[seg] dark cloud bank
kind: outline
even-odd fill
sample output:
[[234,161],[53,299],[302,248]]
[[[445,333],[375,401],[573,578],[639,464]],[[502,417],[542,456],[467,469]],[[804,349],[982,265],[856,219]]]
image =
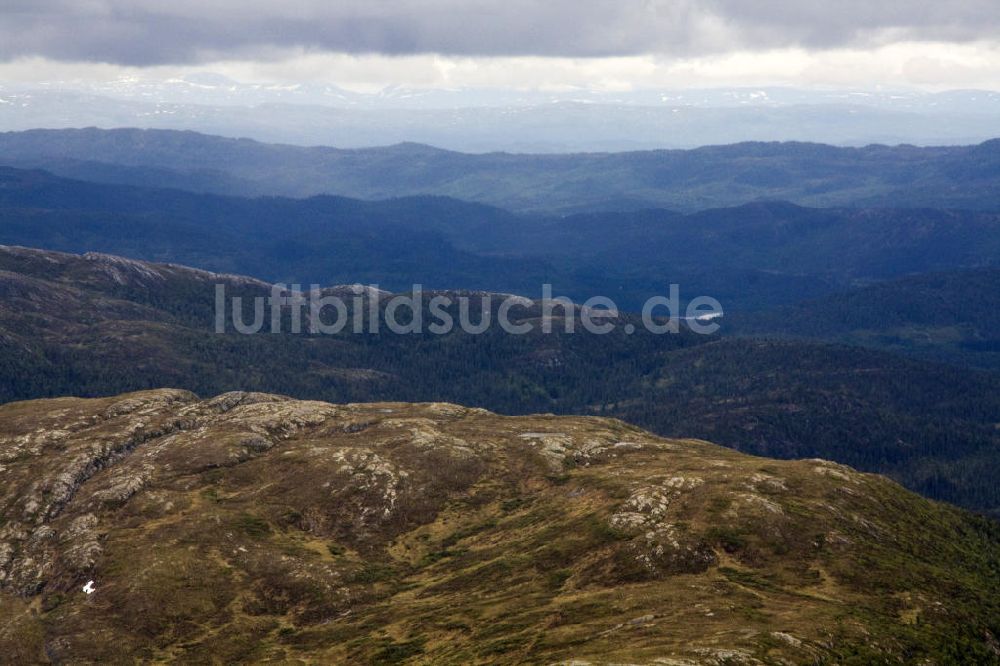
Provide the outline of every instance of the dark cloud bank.
[[524,0],[440,0],[380,2],[376,0],[221,0],[7,0],[0,11],[0,59],[34,55],[69,61],[100,61],[131,65],[201,62],[230,57],[266,58],[292,48],[361,53],[483,55],[603,56],[648,53],[698,55],[742,48],[866,46],[908,39],[950,41],[994,39],[1000,30],[1000,4],[995,0],[961,0],[948,2],[888,0],[826,0],[766,1],[726,0],[556,0],[528,2]]

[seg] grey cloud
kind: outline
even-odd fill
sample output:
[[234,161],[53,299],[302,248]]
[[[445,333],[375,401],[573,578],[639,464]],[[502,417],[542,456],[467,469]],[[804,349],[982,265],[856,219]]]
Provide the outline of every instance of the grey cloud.
[[291,48],[340,52],[402,54],[599,56],[643,54],[698,55],[743,48],[755,49],[798,45],[810,48],[876,44],[888,38],[953,41],[992,39],[1000,32],[1000,4],[993,0],[918,1],[826,0],[561,0],[537,1],[517,0],[280,0],[6,0],[0,12],[0,59],[37,55],[64,60],[100,61],[136,65],[201,62],[219,58],[260,57]]

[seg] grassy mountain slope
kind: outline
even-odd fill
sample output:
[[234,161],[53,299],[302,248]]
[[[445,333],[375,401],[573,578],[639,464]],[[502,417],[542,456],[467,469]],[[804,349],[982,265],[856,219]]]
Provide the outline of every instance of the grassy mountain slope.
[[[7,404],[0,413],[0,650],[15,661],[291,661],[370,663],[546,663],[575,659],[595,663],[958,663],[996,663],[1000,657],[1000,533],[995,524],[917,497],[884,479],[819,460],[784,462],[746,456],[702,441],[660,439],[614,420],[539,416],[510,418],[442,403],[336,405],[239,392],[202,400],[182,391],[161,390],[96,400],[62,399]],[[90,597],[81,591],[88,580],[97,589]]]
[[67,395],[94,396],[171,385],[208,395],[242,388],[338,402],[380,400],[461,402],[506,413],[544,412],[613,415],[666,435],[702,437],[751,452],[782,457],[824,457],[892,476],[912,489],[982,511],[1000,513],[996,451],[1000,443],[1000,377],[866,350],[800,341],[770,342],[721,339],[684,332],[677,335],[627,334],[620,327],[609,335],[565,334],[559,321],[550,335],[538,331],[539,305],[511,310],[516,322],[536,322],[534,334],[509,336],[493,325],[486,334],[360,335],[247,335],[214,333],[214,284],[225,283],[229,294],[250,297],[270,293],[264,282],[100,255],[82,256],[0,247],[0,400]]
[[72,129],[0,133],[0,152],[4,164],[49,169],[70,177],[145,185],[162,183],[228,194],[308,196],[318,194],[332,194],[371,199],[430,194],[447,196],[520,210],[616,210],[661,207],[690,211],[766,199],[783,199],[810,206],[868,205],[999,209],[1000,143],[993,141],[966,147],[918,148],[914,146],[847,148],[805,143],[748,143],[692,149],[558,155],[464,154],[413,144],[352,150],[267,144],[180,131]]

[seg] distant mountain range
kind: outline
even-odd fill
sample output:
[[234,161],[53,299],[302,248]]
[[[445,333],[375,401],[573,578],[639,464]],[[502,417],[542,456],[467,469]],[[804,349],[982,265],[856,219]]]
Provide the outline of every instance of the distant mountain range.
[[201,192],[246,196],[275,195],[299,197],[328,194],[370,199],[437,194],[523,212],[577,212],[663,208],[686,212],[771,200],[784,200],[805,206],[924,207],[1000,210],[1000,140],[965,146],[926,148],[875,145],[862,148],[843,148],[811,143],[745,143],[694,149],[559,155],[458,153],[410,143],[358,150],[266,144],[187,132],[126,129],[114,130],[40,130],[0,134],[0,164],[49,170],[58,175],[92,181],[188,189]]
[[563,217],[513,214],[497,208],[440,197],[412,197],[373,202],[326,196],[301,200],[271,197],[250,199],[135,186],[97,184],[59,178],[45,172],[0,168],[0,243],[74,252],[97,251],[147,260],[175,262],[209,270],[254,275],[270,281],[307,284],[374,283],[398,291],[419,283],[429,288],[465,288],[539,295],[543,282],[553,283],[555,291],[581,301],[596,295],[613,297],[620,308],[638,311],[648,297],[666,294],[670,283],[680,284],[684,300],[703,295],[715,297],[731,312],[788,304],[861,284],[922,272],[1000,266],[1000,213],[920,209],[815,209],[777,202],[751,204],[684,215],[662,210],[582,214]]
[[839,145],[895,144],[948,145],[976,143],[995,137],[1000,113],[1000,94],[991,91],[961,90],[933,93],[908,90],[809,90],[782,88],[755,88],[611,92],[577,89],[553,92],[476,89],[426,90],[395,87],[372,93],[357,93],[333,86],[247,84],[204,74],[158,81],[131,79],[89,84],[58,82],[0,85],[0,130],[79,127],[138,127],[197,131],[302,145],[334,145],[352,149],[411,141],[471,152],[510,151],[538,153],[678,148],[747,141],[818,141]]
[[373,91],[358,91],[327,83],[245,83],[218,73],[200,72],[169,78],[140,78],[132,76],[106,81],[56,81],[4,84],[2,90],[8,95],[53,91],[97,96],[120,100],[199,105],[240,106],[279,104],[368,109],[408,109],[517,108],[573,102],[602,106],[722,108],[772,108],[798,106],[854,105],[890,111],[917,113],[940,112],[983,115],[1000,111],[1000,92],[987,90],[961,89],[933,92],[901,87],[811,89],[779,86],[708,88],[609,90],[575,87],[558,90],[546,90],[475,87],[419,88],[396,85]]

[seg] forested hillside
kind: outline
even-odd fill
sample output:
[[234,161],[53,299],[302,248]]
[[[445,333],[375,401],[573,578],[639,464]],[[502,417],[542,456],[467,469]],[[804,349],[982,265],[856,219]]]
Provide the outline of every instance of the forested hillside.
[[431,288],[485,289],[539,296],[542,283],[550,282],[559,293],[581,301],[596,295],[612,297],[621,309],[638,311],[648,297],[666,294],[670,283],[680,284],[683,300],[705,295],[718,299],[729,313],[790,303],[869,282],[921,272],[1000,266],[1000,213],[920,209],[813,209],[780,202],[751,204],[684,215],[661,210],[548,217],[515,215],[496,208],[433,196],[370,202],[334,197],[305,199],[220,197],[172,190],[96,184],[58,178],[42,172],[0,168],[0,243],[72,252],[100,251],[139,259],[180,263],[210,270],[253,275],[267,280],[302,284],[375,283],[391,290],[407,289],[416,282]]
[[888,281],[795,304],[751,313],[737,313],[726,319],[726,332],[745,335],[765,335],[819,339],[877,348],[916,357],[981,368],[1000,369],[1000,271],[992,269],[924,274]]
[[[988,512],[1000,511],[996,449],[1000,442],[1000,376],[900,358],[875,351],[795,341],[775,342],[720,339],[691,333],[656,335],[645,332],[634,316],[621,316],[638,327],[631,336],[620,327],[608,335],[590,335],[579,327],[571,335],[557,322],[550,334],[509,335],[495,326],[482,334],[390,334],[292,335],[214,333],[214,284],[226,284],[228,295],[265,296],[271,291],[265,282],[96,255],[84,257],[6,247],[0,254],[0,395],[5,400],[64,395],[90,396],[165,386],[189,389],[207,396],[234,389],[267,391],[337,402],[380,400],[459,401],[509,414],[548,412],[617,416],[665,435],[703,437],[744,451],[779,457],[824,457],[886,474],[927,495]],[[515,322],[537,321],[540,304],[512,309]],[[350,299],[357,291],[346,287],[329,291]]]

